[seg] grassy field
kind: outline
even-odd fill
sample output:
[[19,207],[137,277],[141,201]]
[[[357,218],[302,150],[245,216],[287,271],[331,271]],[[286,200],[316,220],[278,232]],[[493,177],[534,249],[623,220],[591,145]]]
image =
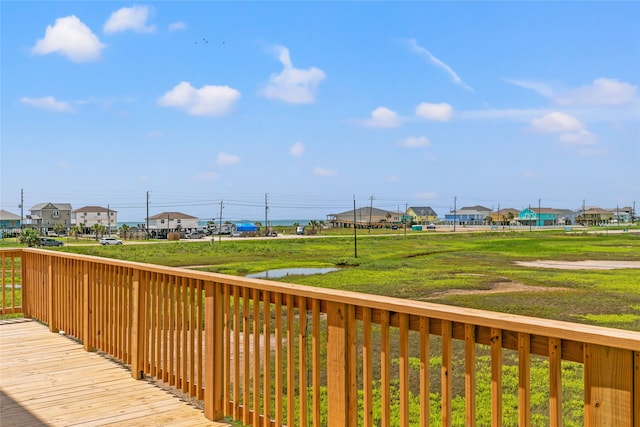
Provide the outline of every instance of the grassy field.
[[300,267],[341,267],[339,271],[313,276],[291,275],[279,280],[314,286],[377,294],[554,319],[640,331],[640,275],[638,269],[600,270],[574,270],[544,269],[517,265],[515,261],[550,260],[607,260],[640,261],[640,236],[625,234],[596,235],[555,232],[522,233],[508,232],[482,233],[430,234],[426,233],[388,236],[359,236],[357,244],[358,258],[354,257],[353,236],[335,236],[304,239],[230,240],[220,242],[167,242],[162,244],[128,245],[109,247],[68,245],[59,250],[174,266],[185,266],[205,271],[242,275],[273,269]]

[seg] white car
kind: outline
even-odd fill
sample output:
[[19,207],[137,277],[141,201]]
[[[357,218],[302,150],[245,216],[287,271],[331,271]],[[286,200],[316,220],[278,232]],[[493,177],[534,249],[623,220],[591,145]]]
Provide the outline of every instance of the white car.
[[113,237],[104,237],[100,239],[100,244],[103,245],[119,245],[123,244],[123,242]]

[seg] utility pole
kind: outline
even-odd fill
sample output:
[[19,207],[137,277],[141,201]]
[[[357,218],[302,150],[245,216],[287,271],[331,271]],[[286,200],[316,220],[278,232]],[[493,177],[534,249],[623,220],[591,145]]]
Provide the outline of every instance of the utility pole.
[[457,196],[454,196],[454,221],[453,232],[457,231],[456,230],[456,226],[457,218],[456,220],[457,202]]
[[583,199],[582,212],[582,217],[583,227],[586,223],[585,210],[585,199]]
[[631,224],[633,225],[635,222],[635,209],[636,203],[634,199],[631,215]]
[[405,203],[405,211],[403,215],[404,221],[404,229],[405,239],[407,235],[407,217],[408,203]]
[[369,224],[369,234],[371,233],[372,223],[372,206],[374,198],[374,197],[372,194],[370,197],[370,207]]
[[268,231],[268,195],[269,194],[265,193],[265,236],[267,235]]
[[530,234],[532,231],[532,223],[531,218],[532,214],[531,207],[530,203],[528,207],[529,213],[529,222]]
[[111,233],[110,216],[110,206],[108,203],[107,214],[107,235],[110,235]]
[[543,226],[543,223],[541,221],[541,198],[538,199],[539,203],[538,216],[537,221],[538,219],[538,225],[539,227]]
[[[219,243],[221,242],[222,230],[222,214],[223,206],[223,202],[221,199],[220,204],[220,208],[219,227],[219,234],[218,232],[219,238]],[[214,238],[212,236],[212,243]]]
[[150,238],[149,231],[149,191],[147,191],[146,194],[146,234],[148,240]]
[[21,216],[20,229],[22,230],[24,227],[24,216],[23,212],[24,202],[24,191],[25,190],[21,189],[21,199],[20,206],[19,206],[21,210]]
[[354,193],[353,200],[353,211],[354,219],[353,223],[354,233],[354,258],[357,258],[357,237],[356,216],[356,202],[355,195]]

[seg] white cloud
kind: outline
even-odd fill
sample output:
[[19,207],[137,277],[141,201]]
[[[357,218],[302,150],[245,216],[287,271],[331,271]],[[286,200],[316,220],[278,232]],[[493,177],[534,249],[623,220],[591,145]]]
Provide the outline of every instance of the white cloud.
[[181,82],[158,99],[158,105],[163,106],[175,107],[183,110],[192,115],[217,116],[221,116],[230,112],[240,97],[240,92],[227,86],[220,86],[206,85],[199,89],[194,88],[189,82]]
[[529,81],[521,80],[510,79],[506,79],[506,81],[514,85],[528,89],[533,90],[539,94],[545,97],[549,97],[553,96],[554,92],[553,88],[546,83],[542,82]]
[[194,179],[198,181],[214,181],[218,179],[218,174],[215,172],[203,172],[194,176]]
[[397,145],[406,148],[414,148],[427,147],[431,145],[430,140],[426,137],[422,136],[420,137],[409,137],[403,140],[398,142]]
[[572,148],[578,147],[593,146],[598,144],[598,140],[597,136],[583,129],[573,133],[565,133],[560,136],[560,141],[565,147]]
[[635,99],[637,91],[637,86],[616,79],[600,78],[595,80],[592,84],[574,89],[557,95],[555,98],[557,104],[565,106],[607,106],[628,104]]
[[324,168],[319,167],[315,167],[313,170],[313,174],[316,176],[325,177],[331,177],[339,175],[336,171]]
[[397,113],[385,107],[379,107],[371,113],[371,119],[365,121],[365,125],[369,127],[373,127],[390,128],[397,127],[401,125],[401,120]]
[[44,38],[38,40],[32,49],[32,53],[42,55],[53,53],[58,53],[69,58],[72,62],[85,62],[94,61],[100,59],[101,51],[106,45],[100,42],[97,36],[82,22],[74,15],[56,19],[55,24],[47,27]]
[[125,7],[113,12],[108,20],[104,25],[103,29],[104,33],[109,34],[130,30],[141,33],[149,33],[155,31],[155,25],[146,26],[147,20],[152,9],[149,7],[136,5],[131,7]]
[[305,150],[304,144],[302,142],[298,141],[293,144],[290,149],[290,154],[295,157],[298,157],[303,155]]
[[259,92],[260,95],[270,99],[275,99],[294,104],[307,104],[314,103],[317,86],[326,77],[323,71],[315,67],[304,70],[293,67],[290,57],[288,48],[281,46],[276,46],[274,49],[280,61],[284,68],[279,74],[272,74],[266,87]]
[[432,104],[423,102],[418,105],[415,110],[416,115],[425,119],[435,121],[449,121],[452,117],[453,113],[453,109],[451,105],[446,103]]
[[20,99],[20,103],[27,105],[37,108],[49,111],[58,112],[73,112],[74,110],[72,106],[68,103],[63,101],[57,101],[53,96],[46,96],[48,97],[34,98],[24,97]]
[[561,112],[553,112],[541,117],[533,119],[531,123],[534,130],[536,131],[543,132],[560,133],[578,131],[582,129],[583,127],[582,123],[574,117]]
[[181,21],[177,21],[170,24],[169,23],[168,29],[169,31],[173,31],[182,30],[186,29],[186,25],[185,23]]
[[415,39],[406,40],[410,49],[421,56],[425,57],[434,65],[446,72],[456,84],[460,86],[469,91],[473,92],[473,88],[472,88],[465,83],[451,67],[433,55],[425,48],[418,45]]
[[237,164],[240,162],[240,158],[238,156],[222,152],[220,152],[217,157],[217,165],[220,166],[228,166],[232,165]]

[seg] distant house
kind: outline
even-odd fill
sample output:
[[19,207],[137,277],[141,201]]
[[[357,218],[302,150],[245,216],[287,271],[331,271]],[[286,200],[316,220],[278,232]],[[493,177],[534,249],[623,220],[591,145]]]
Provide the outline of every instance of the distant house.
[[518,219],[521,224],[527,226],[551,226],[557,224],[557,215],[555,209],[547,208],[530,208],[532,207],[521,210],[520,214]]
[[492,211],[490,209],[483,206],[475,205],[477,206],[465,207],[458,210],[449,212],[445,216],[445,221],[452,224],[455,223],[459,225],[481,225],[485,223],[486,217],[490,216]]
[[409,207],[407,210],[406,215],[410,217],[414,223],[420,224],[424,224],[438,221],[437,220],[437,215],[435,211],[430,207]]
[[117,216],[117,211],[99,206],[87,206],[71,211],[71,220],[73,225],[81,226],[85,228],[90,228],[97,224],[107,227],[109,230],[116,229],[118,225]]
[[509,225],[511,221],[514,221],[518,219],[520,212],[519,210],[511,208],[504,208],[497,211],[491,213],[492,223],[500,225]]
[[0,230],[19,230],[21,227],[21,217],[18,215],[12,213],[5,210],[0,210]]
[[370,225],[373,227],[380,227],[386,224],[399,224],[402,220],[403,213],[398,211],[389,211],[381,209],[368,207],[364,207],[357,209],[335,214],[329,214],[326,221],[332,228],[352,228],[354,225],[358,228],[364,228]]
[[46,202],[35,205],[30,208],[30,213],[27,218],[31,227],[38,229],[42,232],[53,231],[56,224],[61,224],[65,228],[71,227],[71,214],[72,208],[70,203],[56,203]]
[[148,218],[149,222],[149,231],[154,236],[161,237],[166,237],[169,232],[178,231],[190,231],[198,229],[198,218],[196,217],[179,212],[163,212]]
[[596,207],[595,207],[584,210],[578,218],[578,220],[582,225],[589,226],[607,224],[611,222],[614,218],[614,214],[612,211],[603,209]]

